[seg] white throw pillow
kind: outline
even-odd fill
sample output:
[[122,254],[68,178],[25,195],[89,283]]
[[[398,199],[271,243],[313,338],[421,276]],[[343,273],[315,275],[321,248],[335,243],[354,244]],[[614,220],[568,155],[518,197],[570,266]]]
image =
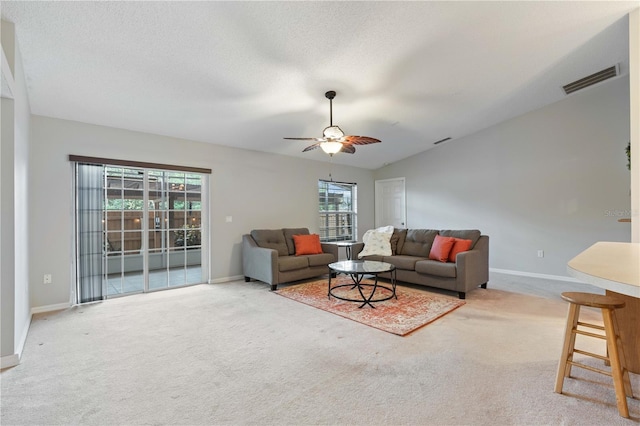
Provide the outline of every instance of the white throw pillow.
[[366,231],[362,238],[365,245],[363,250],[358,254],[358,258],[371,255],[388,256],[392,255],[390,240],[394,229],[392,225],[371,230]]

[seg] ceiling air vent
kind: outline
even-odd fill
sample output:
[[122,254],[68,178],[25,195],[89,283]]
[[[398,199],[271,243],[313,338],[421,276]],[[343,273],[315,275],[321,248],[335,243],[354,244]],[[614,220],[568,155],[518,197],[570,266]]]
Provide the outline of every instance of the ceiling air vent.
[[445,142],[452,139],[450,138],[452,137],[449,137],[445,138],[441,140],[437,141],[433,143],[435,145]]
[[567,95],[574,92],[596,84],[619,75],[619,65],[617,64],[610,67],[578,80],[563,86],[564,91]]

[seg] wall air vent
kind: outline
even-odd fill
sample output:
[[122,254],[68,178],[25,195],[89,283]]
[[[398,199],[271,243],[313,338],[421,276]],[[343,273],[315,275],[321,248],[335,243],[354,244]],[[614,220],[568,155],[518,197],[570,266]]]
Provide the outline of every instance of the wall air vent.
[[433,143],[435,145],[436,145],[440,144],[449,140],[451,140],[451,137],[447,137],[447,138],[442,139]]
[[563,89],[567,95],[574,92],[596,84],[606,80],[620,75],[619,70],[619,64],[610,67],[578,80],[563,86]]

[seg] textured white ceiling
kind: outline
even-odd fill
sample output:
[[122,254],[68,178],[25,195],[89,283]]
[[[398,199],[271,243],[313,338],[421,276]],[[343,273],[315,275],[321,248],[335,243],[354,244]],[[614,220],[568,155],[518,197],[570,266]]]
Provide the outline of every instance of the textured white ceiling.
[[3,19],[14,22],[24,64],[32,113],[36,114],[261,151],[327,161],[329,157],[318,150],[303,154],[304,141],[284,141],[283,137],[319,137],[330,119],[324,91],[337,90],[332,118],[348,134],[381,138],[382,144],[358,147],[355,155],[337,154],[333,162],[374,169],[434,147],[433,142],[448,137],[455,139],[564,98],[562,85],[620,62],[623,75],[628,73],[628,12],[640,6],[640,1],[570,2],[23,2],[1,1]]

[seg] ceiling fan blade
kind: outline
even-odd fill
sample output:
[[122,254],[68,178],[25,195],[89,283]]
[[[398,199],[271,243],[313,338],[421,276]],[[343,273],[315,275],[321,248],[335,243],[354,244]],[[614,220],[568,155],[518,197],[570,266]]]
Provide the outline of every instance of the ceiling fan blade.
[[319,147],[322,142],[318,142],[305,148],[302,152],[307,152],[315,149]]
[[346,136],[342,139],[344,139],[343,143],[349,144],[352,145],[363,145],[376,143],[380,143],[381,141],[377,139],[369,137],[363,136]]
[[339,152],[351,154],[354,154],[356,150],[354,146],[350,144],[344,144],[343,142],[343,145],[340,151]]
[[313,141],[322,142],[326,140],[325,138],[299,138],[285,137],[282,139],[289,140],[302,140]]

